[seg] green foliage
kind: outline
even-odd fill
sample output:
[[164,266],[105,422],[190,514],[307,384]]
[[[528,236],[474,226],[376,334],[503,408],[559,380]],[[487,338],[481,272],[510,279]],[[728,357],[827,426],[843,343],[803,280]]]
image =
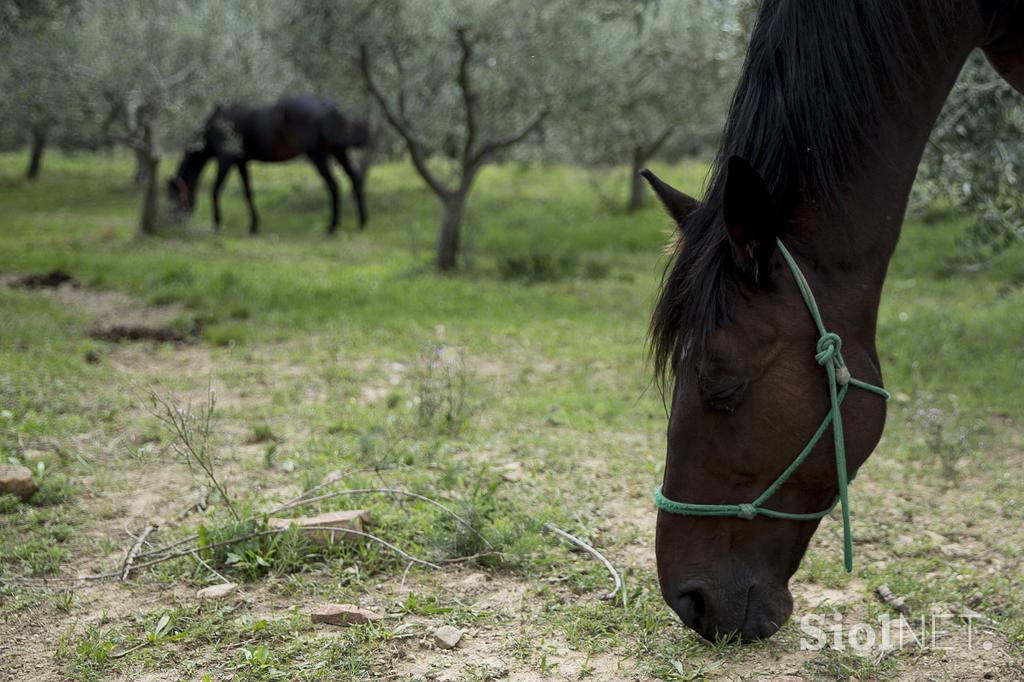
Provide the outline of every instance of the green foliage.
[[[105,92],[118,107],[125,107],[129,128],[122,132],[131,138],[142,132],[135,125],[155,125],[159,141],[174,141],[178,147],[190,142],[216,103],[271,97],[287,89],[293,82],[287,64],[278,58],[268,36],[269,28],[259,23],[269,4],[260,0],[238,0],[234,2],[192,2],[173,0],[149,6],[126,0],[83,0],[82,25],[75,36],[77,53],[86,80],[102,97]],[[131,144],[144,142],[132,138]]]
[[917,205],[932,206],[939,198],[948,200],[973,218],[949,259],[960,264],[974,264],[987,261],[1005,249],[1019,245],[1024,238],[1024,202],[1020,185],[1024,176],[1024,147],[1018,141],[1024,133],[1024,105],[1019,94],[994,71],[980,52],[971,56],[945,106],[919,171],[915,197]]
[[672,157],[714,150],[745,48],[744,35],[736,16],[739,3],[732,0],[666,0],[657,2],[601,2],[589,4],[578,21],[588,21],[589,36],[578,36],[573,44],[577,61],[564,65],[574,76],[574,85],[566,94],[569,100],[560,110],[552,147],[583,163],[615,166],[634,162],[643,164],[660,151],[672,151]]
[[472,411],[469,396],[471,381],[462,350],[439,343],[431,343],[421,352],[416,370],[416,386],[420,425],[450,435],[456,435],[464,429]]
[[81,635],[76,635],[70,631],[58,642],[54,657],[62,663],[70,679],[92,682],[108,679],[106,672],[115,646],[114,638],[118,635],[113,629],[103,630],[90,623]]
[[[206,563],[228,574],[244,580],[256,580],[269,575],[285,575],[302,572],[311,566],[333,558],[344,558],[362,551],[377,552],[380,548],[374,546],[361,549],[339,538],[332,544],[314,543],[294,526],[283,531],[270,533],[264,521],[256,518],[246,518],[241,521],[226,521],[200,524],[197,528],[199,555]],[[197,563],[193,567],[198,575],[208,575],[207,568]]]

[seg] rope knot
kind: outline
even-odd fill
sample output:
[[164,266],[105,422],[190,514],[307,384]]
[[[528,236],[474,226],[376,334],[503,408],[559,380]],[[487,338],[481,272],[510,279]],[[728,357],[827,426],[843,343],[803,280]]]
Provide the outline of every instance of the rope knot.
[[737,515],[741,518],[749,520],[755,518],[758,514],[756,507],[752,504],[745,503],[738,505],[739,510]]
[[837,356],[840,352],[842,344],[842,340],[840,336],[833,332],[827,332],[820,337],[817,343],[815,359],[819,365],[825,366]]

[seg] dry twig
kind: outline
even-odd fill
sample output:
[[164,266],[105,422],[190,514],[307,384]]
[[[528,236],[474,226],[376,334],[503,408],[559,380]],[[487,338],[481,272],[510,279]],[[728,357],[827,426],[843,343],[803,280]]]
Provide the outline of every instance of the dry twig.
[[905,615],[909,614],[909,609],[903,598],[894,594],[888,586],[883,584],[878,587],[875,591],[876,595],[882,603],[890,606],[901,614]]
[[620,575],[611,562],[592,546],[575,536],[570,534],[547,521],[543,527],[584,550],[596,558],[603,564],[610,574],[614,583],[614,589],[605,597],[610,600],[614,600],[617,594],[621,592],[623,607],[627,606],[627,599],[625,591],[622,588],[622,580]]
[[159,527],[155,525],[147,525],[127,553],[123,562],[122,567],[121,581],[123,582],[127,580],[133,567],[133,564],[148,536]]
[[[201,548],[191,547],[169,553],[160,557],[133,565],[131,570],[140,570],[180,557],[193,555],[197,552],[232,545],[250,539],[280,534],[290,531],[286,528],[258,531],[213,543]],[[303,529],[338,532],[363,538],[381,545],[395,553],[406,561],[434,569],[442,569],[439,565],[413,556],[394,545],[374,535],[353,529],[334,526],[308,526]],[[122,575],[122,570],[104,573],[68,578],[0,578],[0,584],[33,586],[62,585],[79,582],[100,581]]]
[[474,534],[489,548],[493,548],[492,544],[474,527],[465,519],[443,504],[433,499],[420,494],[393,488],[365,488],[339,491],[308,498],[300,498],[279,507],[267,513],[277,513],[289,509],[336,497],[353,495],[372,494],[386,494],[404,496],[426,502],[446,512],[462,525]]
[[212,433],[212,420],[216,405],[216,396],[211,384],[208,388],[206,405],[196,414],[191,413],[191,406],[187,409],[176,407],[153,391],[149,391],[150,409],[152,415],[165,425],[176,440],[171,445],[172,450],[184,459],[190,468],[198,467],[215,490],[236,521],[241,521],[241,517],[237,511],[226,489],[216,475],[214,454],[210,444]]

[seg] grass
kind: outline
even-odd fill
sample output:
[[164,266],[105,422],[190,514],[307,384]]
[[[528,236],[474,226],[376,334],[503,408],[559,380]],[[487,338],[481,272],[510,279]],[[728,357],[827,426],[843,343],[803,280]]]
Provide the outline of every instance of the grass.
[[[203,561],[242,585],[247,596],[224,606],[197,602],[177,586],[199,587],[219,581],[198,561],[186,557],[140,573],[138,586],[35,598],[30,591],[4,587],[0,610],[11,623],[30,616],[46,624],[24,651],[55,660],[64,679],[129,679],[168,667],[186,679],[367,679],[420,662],[429,670],[442,660],[418,644],[437,624],[452,623],[471,632],[462,679],[492,678],[497,654],[507,668],[549,678],[708,680],[795,668],[808,679],[901,679],[933,664],[908,652],[876,659],[831,649],[790,661],[802,635],[794,621],[770,641],[747,647],[707,645],[682,629],[662,603],[654,574],[649,491],[661,470],[665,412],[644,368],[644,329],[662,267],[667,222],[656,205],[632,216],[609,207],[580,168],[507,165],[486,169],[467,211],[465,269],[441,276],[430,267],[440,207],[405,164],[375,167],[368,186],[371,223],[360,233],[347,200],[342,234],[325,237],[326,196],[315,173],[302,164],[257,167],[253,175],[265,233],[250,239],[239,186],[229,181],[223,233],[211,233],[206,194],[193,221],[156,238],[137,237],[130,162],[121,156],[52,156],[36,185],[16,180],[23,161],[17,154],[0,157],[0,274],[66,270],[88,289],[126,291],[145,305],[181,305],[184,328],[201,321],[201,338],[193,345],[104,343],[89,338],[92,315],[37,292],[0,286],[0,457],[41,470],[43,491],[28,504],[0,498],[0,575],[62,575],[116,568],[134,530],[156,513],[174,519],[185,495],[204,484],[173,455],[172,441],[141,400],[150,388],[173,404],[202,403],[209,383],[218,391],[209,447],[218,455],[217,475],[234,497],[244,521],[235,521],[215,494],[206,513],[167,522],[155,536],[163,543],[200,531],[206,544],[264,524],[263,511],[339,472],[349,488],[397,487],[440,499],[480,531],[486,543],[430,504],[380,495],[330,498],[301,510],[310,513],[360,506],[372,514],[372,532],[431,561],[481,554],[439,573],[413,568],[373,543],[316,546],[295,532],[202,552]],[[1006,658],[1019,665],[1024,638],[1020,479],[1024,252],[1008,250],[987,268],[966,273],[949,266],[967,219],[937,210],[906,227],[883,294],[878,338],[887,385],[897,391],[882,444],[853,489],[859,565],[852,577],[840,570],[835,520],[824,522],[797,577],[798,587],[847,594],[847,617],[879,615],[870,590],[885,583],[917,612],[937,602],[973,603],[996,622]],[[610,582],[603,568],[542,532],[547,520],[598,546],[625,572],[629,610],[599,600]],[[300,614],[318,600],[366,604],[388,616],[376,625],[326,634]],[[698,193],[704,166],[690,163],[655,170],[689,192]],[[797,611],[831,613],[832,606],[802,605]],[[88,614],[90,625],[65,625]]]

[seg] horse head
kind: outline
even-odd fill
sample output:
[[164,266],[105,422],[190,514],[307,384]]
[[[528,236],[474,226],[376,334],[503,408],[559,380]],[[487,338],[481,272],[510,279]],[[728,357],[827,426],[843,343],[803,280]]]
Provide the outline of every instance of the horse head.
[[[658,572],[663,596],[683,622],[709,640],[732,635],[746,642],[770,636],[789,618],[794,603],[788,586],[821,519],[841,502],[848,534],[847,480],[868,457],[882,433],[885,412],[872,339],[841,323],[845,339],[824,326],[823,319],[837,319],[831,296],[819,308],[812,292],[819,283],[802,257],[794,258],[780,239],[788,225],[761,176],[744,160],[734,156],[727,165],[720,207],[703,206],[647,173],[647,177],[686,238],[687,223],[713,214],[722,236],[717,249],[680,276],[700,282],[719,282],[714,288],[700,284],[688,291],[685,305],[700,307],[716,296],[728,297],[731,314],[708,325],[703,336],[672,357],[673,382],[664,480],[655,497],[658,508],[656,547]],[[656,316],[654,334],[667,324],[678,334],[679,319]]]

